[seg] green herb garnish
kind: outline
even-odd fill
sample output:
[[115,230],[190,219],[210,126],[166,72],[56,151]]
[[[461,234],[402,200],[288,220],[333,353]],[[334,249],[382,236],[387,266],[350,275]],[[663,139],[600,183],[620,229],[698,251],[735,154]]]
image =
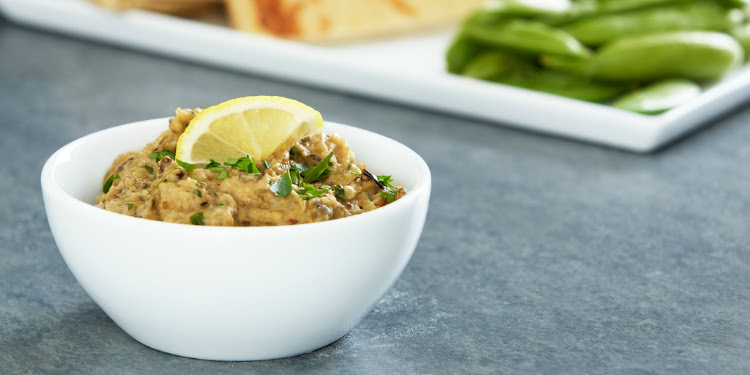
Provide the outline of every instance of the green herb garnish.
[[218,172],[220,172],[219,173],[216,178],[219,180],[225,179],[228,177],[228,173],[227,170],[222,167],[215,167],[210,169],[212,170],[210,171]]
[[237,158],[231,158],[226,162],[224,162],[224,165],[228,165],[234,168],[240,169],[246,172],[251,173],[260,173],[259,169],[255,163],[254,158],[249,156]]
[[200,190],[194,190],[193,194],[194,193],[197,196],[202,198],[202,194]]
[[297,191],[301,199],[305,200],[323,195],[329,191],[330,191],[330,187],[327,185],[322,185],[320,189],[316,189],[313,185],[309,184],[304,184],[302,189],[298,190]]
[[119,172],[118,174],[111,175],[105,182],[102,189],[103,193],[108,193],[114,181],[115,180],[120,178]]
[[174,159],[177,164],[181,167],[187,171],[191,171],[195,169],[197,165],[189,163],[181,161],[181,160]]
[[393,181],[391,177],[393,176],[388,176],[382,175],[384,176],[377,176],[378,181],[389,188],[394,189],[396,188],[390,183],[393,182]]
[[301,172],[301,177],[302,175],[304,183],[312,183],[317,182],[323,180],[330,175],[331,171],[329,167],[333,165],[333,164],[330,160],[333,155],[333,152],[330,152],[319,164],[313,167]]
[[270,190],[277,196],[284,197],[288,195],[292,190],[292,182],[289,170],[281,178],[270,186]]
[[397,191],[396,189],[388,189],[381,192],[380,195],[387,203],[392,203],[395,199]]
[[271,168],[271,166],[270,162],[269,162],[265,160],[261,160],[262,165],[267,169]]
[[292,163],[294,164],[290,164],[290,168],[289,171],[292,183],[298,186],[302,186],[302,180],[301,173],[307,170],[307,166],[304,164],[296,164]]
[[[176,159],[175,152],[170,150],[162,150],[160,151],[156,151],[152,152],[149,156],[150,159],[154,159],[157,163],[161,161],[164,157],[170,157],[171,159],[176,161],[178,165],[187,171],[193,170],[197,167],[193,164],[181,161]],[[144,166],[149,172],[153,173],[155,171],[149,166]]]
[[199,212],[190,216],[190,220],[193,225],[204,225],[204,214],[203,212]]
[[128,209],[130,209],[135,205],[133,204],[135,203],[131,202],[129,203],[128,204]]
[[163,150],[159,151],[155,151],[151,153],[149,157],[150,159],[154,159],[157,163],[161,161],[163,157],[167,156],[174,160],[175,158],[175,152],[170,150]]
[[219,174],[216,178],[220,180],[227,178],[227,170],[223,167],[221,163],[217,162],[212,159],[210,159],[210,163],[207,164],[206,169],[208,169],[214,172],[218,172]]
[[[158,163],[165,157],[169,157],[173,160],[182,168],[187,171],[191,171],[195,169],[196,165],[178,160],[177,160],[175,156],[175,152],[170,150],[162,150],[160,151],[155,151],[150,154],[149,158],[154,160]],[[145,169],[151,173],[154,173],[154,169],[149,166],[144,166]]]
[[339,185],[334,186],[334,196],[339,200],[345,202],[347,201],[346,197],[346,193],[342,185],[338,184]]

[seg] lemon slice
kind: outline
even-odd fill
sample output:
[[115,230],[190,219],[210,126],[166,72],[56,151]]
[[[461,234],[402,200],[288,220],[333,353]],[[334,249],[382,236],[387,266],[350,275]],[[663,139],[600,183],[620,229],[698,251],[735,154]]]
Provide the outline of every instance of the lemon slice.
[[193,164],[209,163],[211,159],[218,161],[224,161],[234,157],[252,156],[257,160],[265,160],[278,149],[287,149],[304,136],[311,134],[323,127],[323,120],[319,112],[304,104],[288,98],[268,96],[254,96],[234,99],[203,110],[194,118],[178,140],[176,148],[176,159]]

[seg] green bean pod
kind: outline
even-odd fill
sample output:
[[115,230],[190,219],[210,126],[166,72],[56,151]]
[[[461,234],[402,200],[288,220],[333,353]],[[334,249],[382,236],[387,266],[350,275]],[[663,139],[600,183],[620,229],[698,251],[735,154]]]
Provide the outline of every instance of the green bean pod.
[[[563,31],[540,22],[521,19],[504,19],[494,22],[467,22],[463,25],[462,34],[478,42],[497,47],[511,49],[536,54],[553,54],[573,56],[588,56],[591,52],[571,35]],[[480,18],[473,18],[474,21]]]
[[683,79],[666,79],[668,80],[659,81],[625,95],[612,103],[614,107],[644,114],[657,114],[674,108],[686,103],[699,95],[702,91],[700,86],[696,83],[692,81]]
[[524,74],[534,68],[532,63],[528,59],[511,52],[496,50],[491,50],[480,53],[466,65],[465,69],[462,71],[462,75],[483,80],[500,80],[507,76]]
[[560,15],[553,15],[539,18],[542,21],[551,25],[562,25],[582,19],[590,17],[642,9],[663,5],[670,5],[684,3],[691,3],[696,0],[579,0],[573,2],[568,11]]
[[602,13],[610,13],[627,11],[647,8],[655,6],[682,3],[692,3],[697,0],[594,0],[594,2],[598,3],[597,12]]
[[486,49],[483,45],[463,36],[458,36],[451,44],[446,54],[446,67],[449,73],[460,74],[469,62],[483,50]]
[[627,89],[627,85],[604,82],[601,82],[574,75],[561,72],[545,70],[539,70],[532,74],[526,74],[510,75],[494,81],[533,90],[575,99],[593,102],[606,102],[624,93]]
[[483,8],[485,11],[515,16],[525,16],[523,17],[536,16],[561,15],[569,11],[571,7],[571,0],[488,0],[483,3]]
[[741,22],[743,15],[739,9],[732,9],[717,3],[700,2],[690,4],[650,8],[618,14],[609,14],[584,19],[567,25],[562,28],[583,43],[587,45],[597,46],[624,36],[666,31],[691,30],[705,30],[728,31]]
[[744,53],[741,45],[732,37],[724,33],[699,31],[679,31],[622,38],[605,45],[590,59],[574,59],[558,56],[544,56],[541,61],[546,67],[600,79],[623,82],[647,82],[660,79],[677,77],[698,80],[716,80],[733,68],[737,67],[744,60]]
[[627,85],[602,82],[561,72],[544,70],[535,65],[532,57],[505,50],[492,50],[482,52],[469,62],[462,74],[470,77],[524,88],[577,99],[595,102],[603,102],[613,99],[627,91]]
[[728,4],[729,5],[734,6],[740,8],[744,8],[750,6],[750,0],[723,0],[723,2]]
[[745,24],[739,25],[732,30],[731,34],[740,44],[742,46],[745,53],[745,59],[750,58],[750,22]]

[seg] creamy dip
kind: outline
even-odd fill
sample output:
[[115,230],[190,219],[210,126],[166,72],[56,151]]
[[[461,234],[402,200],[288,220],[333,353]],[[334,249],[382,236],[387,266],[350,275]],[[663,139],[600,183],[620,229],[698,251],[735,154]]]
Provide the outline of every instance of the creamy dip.
[[[354,154],[341,136],[318,133],[305,138],[296,143],[288,150],[279,150],[266,161],[255,160],[255,169],[234,160],[220,160],[206,166],[194,166],[173,160],[177,141],[199,110],[178,110],[175,117],[170,120],[169,129],[160,134],[158,138],[141,150],[128,152],[117,157],[104,178],[103,192],[96,197],[96,206],[114,212],[147,219],[186,224],[225,226],[263,226],[311,223],[341,218],[366,212],[383,206],[404,196],[406,192],[404,188],[391,186],[390,176],[375,176],[368,172],[364,163],[356,163]],[[308,182],[301,181],[300,171],[319,172],[320,180]]]

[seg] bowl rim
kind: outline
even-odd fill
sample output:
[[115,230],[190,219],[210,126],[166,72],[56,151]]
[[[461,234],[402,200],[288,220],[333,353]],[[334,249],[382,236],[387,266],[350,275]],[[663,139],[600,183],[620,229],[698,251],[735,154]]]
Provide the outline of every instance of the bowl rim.
[[166,222],[135,217],[109,211],[74,197],[57,184],[53,176],[62,158],[77,147],[104,133],[110,132],[129,127],[143,126],[147,123],[169,120],[170,116],[132,122],[113,126],[85,135],[66,144],[52,154],[43,165],[41,176],[41,184],[43,195],[48,196],[53,200],[58,200],[70,204],[94,215],[114,221],[114,225],[121,225],[150,226],[156,230],[161,226],[167,229],[200,233],[214,233],[219,234],[228,233],[247,234],[247,230],[254,231],[267,232],[271,234],[278,231],[296,231],[308,228],[316,230],[326,226],[338,226],[350,222],[369,220],[378,216],[386,215],[391,211],[418,199],[425,194],[430,195],[431,189],[431,173],[428,165],[420,155],[405,145],[393,139],[371,131],[353,126],[331,121],[325,121],[324,131],[332,129],[327,126],[339,127],[357,132],[362,132],[386,142],[392,142],[414,156],[415,166],[425,177],[417,180],[412,189],[403,197],[392,203],[367,212],[342,218],[312,223],[272,226],[205,226]]

